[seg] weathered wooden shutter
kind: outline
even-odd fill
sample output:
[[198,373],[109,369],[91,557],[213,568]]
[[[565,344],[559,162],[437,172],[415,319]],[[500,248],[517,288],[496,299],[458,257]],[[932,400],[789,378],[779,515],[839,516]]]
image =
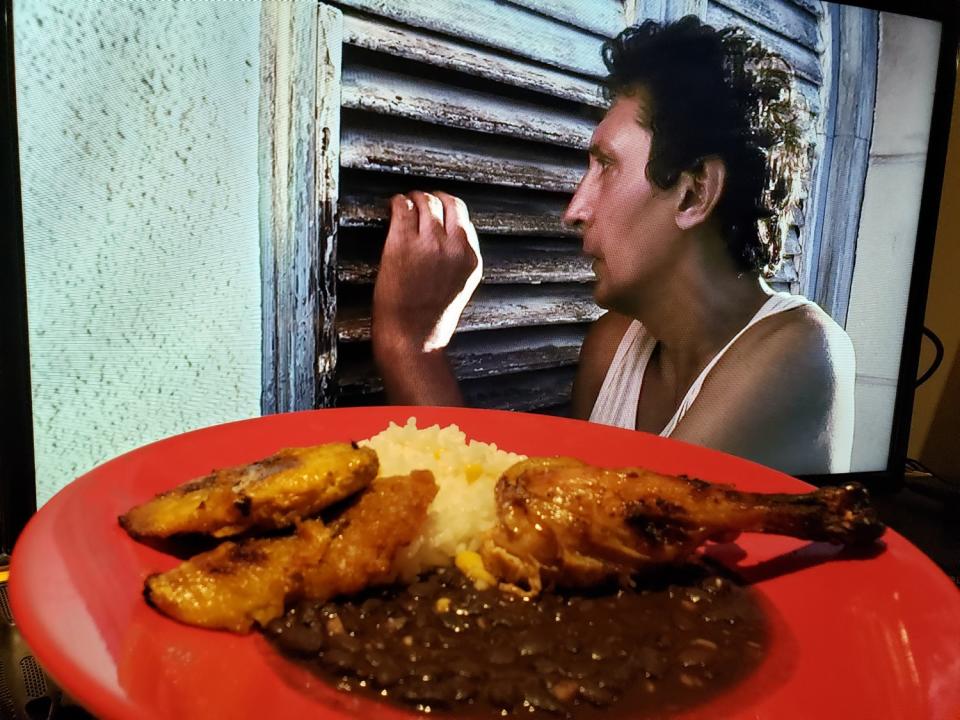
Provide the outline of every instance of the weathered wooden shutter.
[[870,160],[878,71],[879,35],[879,13],[875,10],[831,3],[822,16],[824,82],[821,89],[825,109],[818,124],[818,144],[817,163],[807,216],[810,229],[805,235],[805,253],[801,292],[815,301],[839,324],[846,326],[866,180]]
[[[821,127],[822,117],[821,87],[823,83],[821,56],[823,49],[820,27],[823,5],[817,0],[710,0],[706,9],[706,21],[716,27],[739,25],[789,62],[797,73],[797,86],[812,113],[815,131]],[[806,241],[813,229],[806,222],[812,189],[809,179],[805,186],[806,201],[792,219],[791,229],[783,247],[783,260],[775,274],[769,281],[774,289],[798,293],[802,291],[803,254]],[[814,146],[815,165],[821,148]]]
[[[336,378],[338,405],[383,403],[382,386],[371,358],[369,327],[372,289],[388,218],[388,199],[393,193],[419,189],[443,189],[466,199],[479,233],[485,261],[484,281],[464,315],[449,352],[469,405],[564,413],[567,408],[576,360],[588,323],[601,314],[590,293],[592,274],[574,233],[562,227],[560,216],[585,165],[585,147],[604,105],[597,81],[604,73],[599,44],[629,23],[649,17],[669,21],[691,12],[717,27],[739,24],[785,56],[799,72],[801,92],[819,117],[821,84],[820,3],[814,0],[595,0],[588,5],[580,0],[428,0],[400,3],[375,0],[348,0],[331,4],[343,11],[342,101],[339,144]],[[800,212],[785,250],[785,261],[772,282],[775,288],[799,291],[804,218]]]
[[469,404],[474,406],[562,412],[568,403],[575,366],[587,323],[600,315],[588,285],[593,275],[575,234],[562,226],[560,217],[585,167],[588,139],[604,105],[597,81],[605,72],[599,53],[602,38],[617,34],[625,22],[619,0],[596,0],[587,14],[574,1],[520,0],[512,4],[490,0],[384,3],[373,0],[342,1],[344,35],[340,153],[337,332],[339,405],[382,403],[381,383],[371,359],[369,324],[372,289],[388,218],[388,198],[397,191],[444,189],[466,200],[479,234],[485,265],[484,281],[466,310],[448,352]]
[[[687,14],[694,14],[716,28],[739,26],[790,62],[797,74],[798,88],[813,115],[817,136],[822,137],[822,111],[821,88],[823,83],[822,58],[824,44],[821,38],[822,3],[818,0],[633,0],[634,5],[627,15],[639,19],[675,20]],[[799,293],[805,288],[803,253],[805,242],[813,230],[806,225],[808,200],[792,220],[792,226],[783,248],[783,261],[773,277],[768,279],[773,289]],[[813,192],[809,182],[805,191],[809,199]],[[814,147],[815,159],[819,156],[820,147]]]

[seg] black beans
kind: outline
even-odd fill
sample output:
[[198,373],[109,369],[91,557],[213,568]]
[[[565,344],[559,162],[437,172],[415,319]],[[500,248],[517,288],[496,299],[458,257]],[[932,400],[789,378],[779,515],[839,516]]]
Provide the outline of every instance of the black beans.
[[302,659],[337,687],[432,712],[448,710],[467,717],[593,718],[626,714],[638,718],[666,707],[685,707],[701,701],[750,671],[761,660],[764,643],[764,619],[749,593],[732,581],[700,567],[681,568],[669,576],[649,580],[634,590],[607,589],[586,595],[546,593],[531,602],[492,589],[478,592],[456,569],[428,573],[411,586],[382,589],[322,605],[300,603],[268,627],[266,634],[281,650]]

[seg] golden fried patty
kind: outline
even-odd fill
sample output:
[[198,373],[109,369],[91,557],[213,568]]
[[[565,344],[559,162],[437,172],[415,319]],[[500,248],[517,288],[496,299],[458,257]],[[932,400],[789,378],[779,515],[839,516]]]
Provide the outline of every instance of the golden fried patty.
[[163,538],[185,533],[201,533],[221,537],[234,535],[254,527],[271,529],[289,527],[296,520],[314,515],[324,508],[355,493],[368,485],[376,475],[379,467],[376,452],[347,443],[331,443],[310,447],[285,449],[263,460],[247,465],[220,470],[164,493],[120,516],[120,524],[133,536],[139,538]]
[[331,538],[330,530],[319,520],[308,520],[299,526],[296,533],[288,537],[252,539],[239,542],[227,541],[210,551],[200,554],[169,571],[147,577],[143,593],[149,603],[165,614],[189,625],[247,633],[256,622],[262,625],[283,614],[285,599],[297,589],[299,578],[298,569],[323,559]]
[[195,556],[172,570],[146,578],[144,593],[147,601],[163,613],[190,625],[241,632],[248,632],[255,622],[261,626],[282,615],[286,601],[301,598],[324,600],[337,595],[357,592],[365,587],[392,580],[397,553],[414,539],[426,518],[427,509],[438,489],[430,471],[415,471],[409,475],[377,479],[329,528],[319,520],[304,521],[292,536],[227,541],[211,551]]

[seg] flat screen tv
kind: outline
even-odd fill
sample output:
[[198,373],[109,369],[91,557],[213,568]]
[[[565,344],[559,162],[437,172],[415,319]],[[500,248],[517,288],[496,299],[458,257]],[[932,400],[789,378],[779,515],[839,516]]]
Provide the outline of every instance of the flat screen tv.
[[5,232],[0,265],[0,398],[7,421],[0,439],[2,543],[8,552],[30,514],[73,479],[117,454],[171,434],[264,413],[388,401],[370,347],[370,306],[393,193],[444,189],[468,202],[484,258],[485,275],[446,351],[468,405],[567,415],[580,347],[590,324],[603,313],[593,294],[594,273],[576,229],[562,217],[587,166],[591,134],[607,107],[601,45],[628,26],[650,19],[667,24],[691,13],[713,29],[736,27],[787,61],[796,100],[806,113],[807,168],[794,177],[798,201],[776,218],[783,234],[764,276],[770,289],[804,296],[818,305],[850,338],[855,357],[851,375],[854,415],[850,456],[842,472],[804,474],[819,483],[857,479],[888,487],[902,476],[957,67],[958,13],[954,3],[891,0],[838,3],[815,0],[475,0],[248,3],[58,3],[47,0],[4,0],[0,142]]

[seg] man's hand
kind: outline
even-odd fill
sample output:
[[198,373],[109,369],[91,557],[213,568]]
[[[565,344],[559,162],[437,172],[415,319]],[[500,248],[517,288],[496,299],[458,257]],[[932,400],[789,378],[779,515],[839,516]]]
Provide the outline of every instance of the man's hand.
[[415,191],[405,195],[395,195],[391,202],[391,221],[383,251],[373,297],[372,334],[374,345],[416,352],[428,352],[446,347],[455,330],[462,311],[479,283],[482,273],[482,263],[476,231],[469,219],[467,208],[463,201],[446,193],[429,194]]
[[461,405],[463,398],[443,351],[453,335],[462,312],[480,281],[482,266],[477,235],[462,201],[446,193],[428,194],[417,191],[392,197],[391,219],[374,290],[372,321],[372,340],[374,356],[382,376],[389,401],[402,404]]

